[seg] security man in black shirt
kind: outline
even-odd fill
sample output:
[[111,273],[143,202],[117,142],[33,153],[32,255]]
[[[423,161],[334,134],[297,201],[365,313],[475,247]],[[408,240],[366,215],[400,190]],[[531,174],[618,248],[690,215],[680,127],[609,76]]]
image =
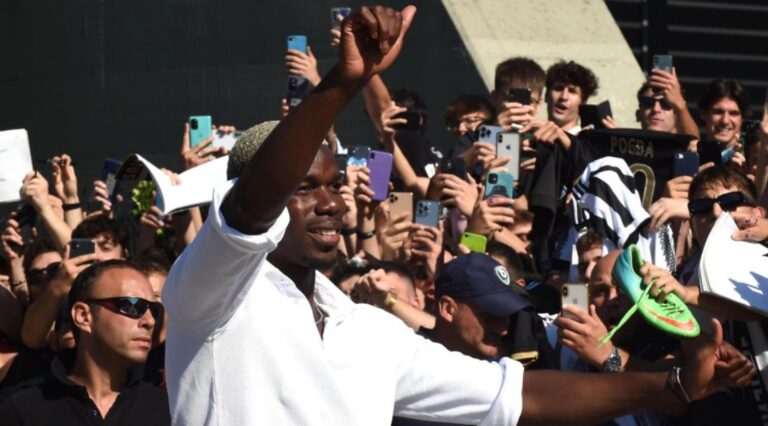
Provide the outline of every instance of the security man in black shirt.
[[77,346],[71,363],[63,357],[56,358],[43,384],[13,395],[0,409],[0,417],[4,425],[47,425],[56,424],[79,425],[170,425],[170,417],[166,391],[141,381],[143,364],[152,345],[152,333],[156,320],[162,314],[162,306],[155,301],[152,289],[146,276],[132,264],[123,260],[111,260],[94,264],[79,274],[73,283],[68,299]]

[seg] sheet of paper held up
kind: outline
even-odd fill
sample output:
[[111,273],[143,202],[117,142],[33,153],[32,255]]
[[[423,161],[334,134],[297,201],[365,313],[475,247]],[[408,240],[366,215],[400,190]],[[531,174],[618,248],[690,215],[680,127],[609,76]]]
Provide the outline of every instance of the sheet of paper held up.
[[765,314],[768,314],[768,252],[768,248],[759,243],[733,240],[731,235],[739,229],[729,213],[723,213],[717,220],[710,233],[704,248],[699,268],[702,292],[730,300]]
[[33,170],[32,162],[27,131],[24,129],[15,129],[0,132],[0,203],[20,201],[20,190],[22,186],[23,179],[27,173]]

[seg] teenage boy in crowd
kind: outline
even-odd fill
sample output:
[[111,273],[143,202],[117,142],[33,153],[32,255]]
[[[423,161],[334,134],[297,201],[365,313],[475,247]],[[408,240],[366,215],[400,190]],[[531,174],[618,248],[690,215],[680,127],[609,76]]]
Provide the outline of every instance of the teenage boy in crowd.
[[338,171],[329,149],[320,147],[324,134],[344,107],[372,76],[387,69],[398,55],[416,9],[410,6],[400,12],[377,6],[361,8],[343,21],[339,61],[318,87],[278,125],[258,150],[239,179],[215,190],[210,216],[196,238],[174,265],[162,294],[169,313],[167,368],[172,417],[176,423],[213,424],[388,424],[392,415],[476,424],[550,423],[555,422],[590,423],[638,409],[683,410],[683,400],[702,398],[719,388],[715,373],[717,362],[728,363],[739,355],[721,346],[722,330],[715,321],[715,340],[700,339],[687,348],[687,364],[671,373],[639,373],[610,376],[586,376],[540,371],[522,374],[522,367],[512,360],[490,363],[465,357],[420,338],[398,320],[375,308],[354,304],[318,271],[336,261],[344,203],[339,191]]
[[145,275],[130,263],[122,260],[110,260],[91,265],[76,278],[68,297],[68,304],[77,343],[73,361],[61,356],[54,359],[49,373],[42,384],[13,395],[0,409],[0,417],[5,425],[98,424],[105,422],[115,422],[121,424],[170,425],[167,394],[159,388],[141,381],[144,362],[152,346],[152,333],[156,321],[162,313],[162,306],[154,300],[153,291]]

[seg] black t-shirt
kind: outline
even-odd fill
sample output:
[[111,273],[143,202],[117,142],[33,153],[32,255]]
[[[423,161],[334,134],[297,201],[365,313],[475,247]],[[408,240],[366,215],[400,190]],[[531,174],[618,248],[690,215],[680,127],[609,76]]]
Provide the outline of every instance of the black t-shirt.
[[104,419],[101,415],[85,388],[69,380],[63,363],[58,356],[52,363],[43,383],[13,395],[0,408],[0,418],[5,426],[23,425],[27,426],[42,425],[138,425],[146,426],[161,425],[170,425],[170,414],[167,394],[164,390],[140,380],[143,367],[139,367],[130,372],[127,382]]

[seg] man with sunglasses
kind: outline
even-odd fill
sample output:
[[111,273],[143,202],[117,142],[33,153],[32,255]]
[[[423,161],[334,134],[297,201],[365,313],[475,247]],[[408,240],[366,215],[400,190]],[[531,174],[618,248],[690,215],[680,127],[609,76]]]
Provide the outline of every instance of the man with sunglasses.
[[636,118],[642,129],[673,133],[687,134],[699,138],[698,128],[687,107],[674,67],[671,73],[658,69],[652,70],[648,81],[642,85],[637,94],[638,98],[638,108],[636,112]]
[[167,396],[163,390],[141,381],[143,365],[152,344],[152,332],[157,319],[162,315],[162,307],[155,299],[151,286],[146,276],[132,263],[121,260],[111,260],[91,265],[75,279],[67,299],[77,346],[72,360],[63,355],[55,358],[42,384],[13,395],[0,409],[0,417],[4,425],[97,424],[119,424],[166,425],[170,424]]

